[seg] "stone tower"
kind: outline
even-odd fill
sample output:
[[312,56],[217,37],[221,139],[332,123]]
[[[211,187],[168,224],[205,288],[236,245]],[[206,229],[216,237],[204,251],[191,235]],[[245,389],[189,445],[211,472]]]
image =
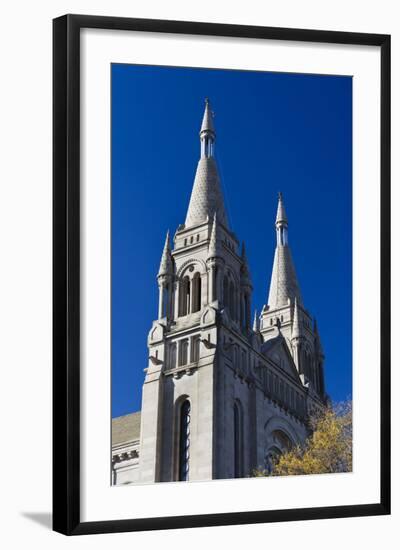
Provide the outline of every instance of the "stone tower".
[[[239,254],[239,243],[229,227],[214,152],[216,137],[210,105],[207,99],[200,133],[200,155],[185,223],[175,232],[172,251],[167,234],[158,275],[159,297],[158,319],[154,322],[148,338],[149,364],[143,389],[140,455],[140,480],[147,481],[186,479],[210,479],[218,475],[218,410],[220,406],[217,399],[218,385],[218,349],[222,344],[222,323],[229,320],[229,327],[243,337],[250,328],[250,310],[251,284],[245,256]],[[189,474],[185,470],[182,445],[182,428],[188,433],[190,448],[188,452]],[[185,420],[178,412],[186,400],[190,403]]]
[[149,359],[143,388],[139,446],[135,452],[139,458],[134,480],[141,482],[170,481],[242,477],[251,474],[253,468],[266,465],[272,455],[304,440],[307,435],[307,412],[311,407],[322,407],[324,402],[323,377],[323,354],[316,325],[312,328],[310,316],[304,308],[288,244],[287,232],[288,224],[281,196],[276,221],[277,245],[268,304],[250,326],[252,282],[244,243],[241,245],[229,225],[214,154],[216,135],[210,103],[207,99],[200,131],[200,154],[185,222],[177,228],[171,247],[170,237],[167,233],[157,277],[159,296],[158,318],[153,323],[148,336]]
[[277,328],[285,339],[304,384],[319,395],[322,400],[325,394],[323,366],[324,356],[316,324],[304,306],[288,240],[288,221],[281,192],[279,193],[277,213],[275,225],[276,229],[276,246],[269,292],[268,300],[262,311],[260,321],[260,330],[265,342],[274,337]]

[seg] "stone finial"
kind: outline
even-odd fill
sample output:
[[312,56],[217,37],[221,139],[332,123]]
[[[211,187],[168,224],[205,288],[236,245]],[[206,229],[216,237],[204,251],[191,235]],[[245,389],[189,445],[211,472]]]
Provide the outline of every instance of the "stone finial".
[[278,203],[276,219],[276,225],[281,224],[289,225],[288,224],[287,216],[286,214],[285,207],[284,207],[282,194],[280,191],[278,194]]
[[292,327],[292,339],[301,337],[301,326],[299,316],[297,300],[295,297],[294,306],[293,320]]
[[211,134],[215,139],[215,130],[213,122],[214,113],[212,112],[210,102],[208,98],[206,98],[205,101],[205,108],[200,131],[200,135],[201,137],[204,133],[208,133]]
[[213,258],[218,256],[218,252],[219,252],[218,248],[217,229],[217,215],[215,211],[213,218],[213,220],[211,232],[209,245],[208,252],[208,258]]
[[171,251],[170,244],[169,231],[168,229],[165,242],[162,254],[158,275],[159,277],[164,275],[171,274],[172,270],[172,264]]
[[256,309],[254,313],[253,326],[253,330],[254,332],[258,332],[259,330],[259,322],[257,312],[257,310]]

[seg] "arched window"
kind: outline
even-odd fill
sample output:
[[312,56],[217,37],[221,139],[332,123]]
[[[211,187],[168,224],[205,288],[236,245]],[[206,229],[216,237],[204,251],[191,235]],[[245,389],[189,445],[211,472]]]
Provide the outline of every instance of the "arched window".
[[183,366],[187,364],[188,362],[188,349],[189,345],[187,339],[186,339],[179,341],[179,366]]
[[186,399],[182,404],[180,410],[179,437],[179,481],[187,481],[189,478],[189,469],[190,447],[190,416],[191,408],[190,401]]
[[193,294],[192,301],[192,312],[195,312],[200,311],[201,307],[201,281],[200,274],[197,272],[194,276],[192,283],[192,290]]
[[186,316],[190,311],[190,281],[188,276],[185,276],[182,281],[180,287],[180,303],[179,301],[180,311],[179,316]]
[[234,477],[237,478],[243,477],[243,420],[241,407],[239,402],[235,400],[233,414],[234,412]]
[[215,266],[214,270],[212,271],[213,277],[212,286],[212,290],[211,301],[213,301],[216,299],[217,291],[217,286],[219,279],[219,271],[218,266]]
[[176,344],[175,342],[171,344],[170,349],[169,368],[173,369],[174,368],[176,367]]
[[194,336],[192,342],[192,362],[196,362],[199,361],[200,355],[200,336]]

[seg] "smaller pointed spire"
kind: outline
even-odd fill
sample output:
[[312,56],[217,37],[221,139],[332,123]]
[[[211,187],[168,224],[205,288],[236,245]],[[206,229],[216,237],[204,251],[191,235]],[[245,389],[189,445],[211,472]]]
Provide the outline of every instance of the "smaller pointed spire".
[[165,242],[162,254],[158,276],[161,276],[166,275],[171,273],[172,262],[171,259],[171,251],[170,244],[169,231],[168,229]]
[[208,252],[208,257],[210,258],[217,257],[218,255],[218,250],[217,229],[217,215],[215,211],[213,218],[213,222],[211,232],[209,245]]
[[276,235],[277,239],[268,299],[267,302],[271,309],[288,305],[290,299],[292,302],[296,296],[297,302],[302,306],[302,301],[300,289],[288,242],[288,224],[281,193],[279,195],[276,223]]
[[258,332],[259,328],[259,325],[257,311],[256,309],[254,313],[253,326],[253,330],[254,332]]
[[203,137],[205,133],[206,134],[212,134],[212,137],[215,137],[215,130],[213,122],[213,118],[214,114],[211,109],[210,102],[208,98],[206,98],[205,101],[205,109],[204,113],[201,127],[200,132],[200,137]]
[[297,298],[295,298],[294,307],[293,319],[292,330],[292,339],[301,337],[301,331],[299,315],[298,309]]
[[280,191],[278,194],[278,203],[276,219],[276,226],[281,225],[288,225],[287,215],[286,214],[285,207],[284,207],[282,194]]

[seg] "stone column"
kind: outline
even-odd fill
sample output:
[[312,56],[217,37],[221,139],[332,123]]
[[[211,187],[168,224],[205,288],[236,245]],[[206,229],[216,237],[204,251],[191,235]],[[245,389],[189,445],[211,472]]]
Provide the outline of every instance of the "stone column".
[[164,307],[164,303],[165,293],[164,295],[165,284],[163,281],[159,281],[159,296],[158,315],[158,320],[161,320],[163,317]]
[[201,308],[205,307],[207,305],[208,301],[208,274],[207,272],[203,274],[202,274],[200,279],[201,289]]
[[214,301],[215,287],[215,264],[211,263],[208,270],[208,302],[211,303]]
[[175,283],[175,291],[174,310],[174,318],[177,319],[179,315],[179,289],[180,285],[178,279]]

